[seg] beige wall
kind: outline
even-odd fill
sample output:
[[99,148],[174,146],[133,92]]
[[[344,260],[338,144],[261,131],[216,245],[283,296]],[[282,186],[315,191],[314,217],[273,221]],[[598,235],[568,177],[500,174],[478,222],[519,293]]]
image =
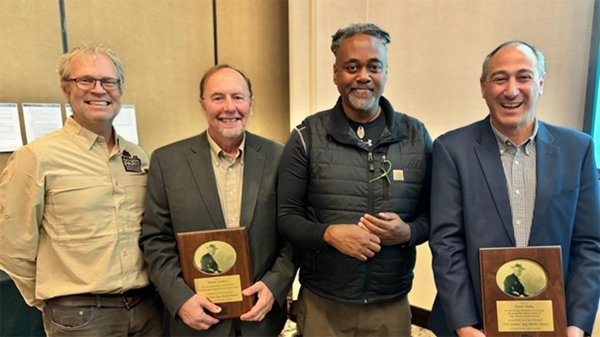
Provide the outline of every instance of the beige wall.
[[[140,144],[149,154],[158,147],[199,133],[207,127],[198,102],[198,83],[204,71],[214,64],[212,0],[65,0],[65,8],[69,47],[90,43],[102,43],[116,49],[124,63],[126,83],[122,103],[135,105]],[[245,71],[252,81],[255,94],[254,113],[248,130],[284,143],[288,135],[289,90],[288,86],[287,1],[272,0],[250,1],[218,0],[217,5],[217,32],[219,63],[228,63]],[[0,102],[14,102],[19,104],[23,102],[66,103],[60,92],[56,63],[62,53],[58,1],[20,0],[0,0]],[[10,153],[1,153],[0,158],[0,169],[4,168]]]
[[[466,125],[483,118],[488,112],[480,93],[478,80],[482,60],[497,44],[510,39],[523,39],[540,47],[546,53],[548,73],[544,95],[539,102],[537,113],[540,118],[548,122],[578,129],[582,127],[585,91],[592,22],[593,0],[487,0],[454,0],[450,1],[432,0],[290,0],[290,128],[296,125],[307,115],[333,106],[338,95],[332,79],[334,57],[329,48],[332,34],[339,28],[354,22],[374,22],[390,32],[392,40],[388,54],[389,69],[387,86],[384,93],[396,109],[421,119],[427,126],[433,138],[451,129]],[[411,303],[430,310],[435,293],[431,268],[431,256],[427,244],[419,248],[415,284],[410,296]]]
[[[338,94],[332,80],[332,68],[334,57],[329,48],[332,34],[339,28],[354,22],[372,21],[390,32],[392,39],[388,55],[389,69],[387,86],[384,95],[390,99],[396,109],[410,114],[423,120],[434,138],[444,132],[485,117],[487,109],[480,95],[478,81],[481,63],[486,54],[498,44],[509,39],[522,39],[538,45],[546,53],[548,74],[545,93],[539,104],[538,115],[545,121],[578,129],[582,127],[584,102],[590,40],[593,0],[562,1],[554,0],[455,0],[451,1],[429,0],[290,0],[290,20],[291,126],[295,126],[308,114],[332,106]],[[513,8],[533,8],[519,12]]]
[[[217,4],[219,55],[219,62],[235,65],[245,71],[252,81],[255,98],[252,119],[249,125],[249,130],[271,139],[284,143],[289,135],[289,109],[288,30],[288,1],[272,0],[245,1],[235,0],[219,0]],[[246,22],[242,24],[236,22],[237,16],[232,13],[245,13]]]
[[204,70],[213,65],[212,0],[155,0],[151,1],[137,0],[89,0],[85,1],[65,0],[69,47],[90,43],[103,43],[115,49],[120,55],[125,65],[125,88],[122,103],[135,104],[140,144],[148,153],[162,145],[191,136],[201,131],[205,126],[197,100],[198,92],[197,84]]
[[[23,102],[37,102],[58,103],[63,101],[58,84],[56,72],[56,63],[61,54],[60,27],[58,23],[58,14],[49,16],[43,13],[58,13],[58,1],[33,1],[0,1],[0,102],[6,103]],[[5,153],[0,153],[0,169],[4,168],[9,155]],[[47,62],[50,58],[53,62]]]

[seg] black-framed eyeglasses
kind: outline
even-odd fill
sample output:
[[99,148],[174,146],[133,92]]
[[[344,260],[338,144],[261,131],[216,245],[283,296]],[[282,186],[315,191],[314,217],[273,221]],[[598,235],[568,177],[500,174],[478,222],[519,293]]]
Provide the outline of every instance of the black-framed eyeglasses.
[[120,84],[120,80],[115,78],[107,78],[97,79],[90,77],[83,77],[79,78],[69,78],[68,81],[73,81],[79,89],[86,90],[91,90],[96,86],[96,82],[100,82],[101,86],[106,90],[114,90],[118,88]]

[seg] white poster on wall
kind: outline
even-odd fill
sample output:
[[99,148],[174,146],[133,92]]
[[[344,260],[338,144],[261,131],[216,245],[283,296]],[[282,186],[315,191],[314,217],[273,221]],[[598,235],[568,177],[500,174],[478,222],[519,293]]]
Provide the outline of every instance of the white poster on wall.
[[113,125],[118,135],[135,144],[139,144],[137,129],[136,114],[134,105],[122,105],[120,112],[114,120]]
[[45,135],[46,134],[61,128],[62,126],[61,105],[52,103],[47,104],[43,103],[22,103],[27,142],[30,143],[36,139]]
[[69,103],[67,103],[66,102],[65,107],[66,116],[65,123],[66,121],[69,117],[73,115],[72,109]]
[[21,127],[18,114],[18,107],[16,103],[0,103],[0,152],[9,152],[14,151],[23,145],[21,130]]

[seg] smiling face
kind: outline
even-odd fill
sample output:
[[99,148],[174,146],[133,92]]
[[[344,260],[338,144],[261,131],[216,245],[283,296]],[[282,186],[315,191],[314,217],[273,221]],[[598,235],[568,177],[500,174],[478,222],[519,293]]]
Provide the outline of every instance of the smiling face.
[[[110,125],[121,109],[121,92],[119,88],[111,90],[107,90],[103,88],[99,81],[95,82],[93,89],[87,90],[82,90],[72,81],[63,81],[61,86],[63,95],[68,101],[72,108],[74,120],[81,126],[90,130],[97,130],[99,125],[103,126]],[[90,52],[87,52],[74,57],[71,61],[70,66],[70,74],[68,74],[68,79],[87,77],[95,79],[119,78],[116,66],[108,56],[100,53],[95,54]]]
[[519,44],[511,44],[502,48],[490,59],[488,71],[485,79],[480,82],[482,96],[485,100],[490,112],[490,116],[493,126],[518,146],[532,134],[536,107],[539,96],[543,93],[544,77],[538,70],[537,59],[534,53],[529,47]]
[[224,68],[216,71],[207,78],[204,84],[203,95],[199,100],[208,123],[208,131],[213,139],[221,148],[225,149],[226,145],[242,140],[245,129],[252,112],[253,97],[251,95],[247,83],[240,73],[230,68]]
[[376,113],[379,107],[379,101],[386,83],[387,67],[386,48],[379,38],[364,34],[358,34],[342,41],[336,56],[336,62],[334,66],[334,81],[342,98],[342,103],[345,111],[351,119],[359,121]]

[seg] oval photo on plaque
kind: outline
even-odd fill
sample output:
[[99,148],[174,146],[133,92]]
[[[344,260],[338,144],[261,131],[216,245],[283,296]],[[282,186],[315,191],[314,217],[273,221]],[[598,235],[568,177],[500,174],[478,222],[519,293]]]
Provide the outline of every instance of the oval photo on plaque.
[[546,271],[541,265],[534,261],[526,259],[516,259],[504,263],[498,270],[496,274],[496,282],[498,287],[507,295],[520,298],[533,297],[541,293],[546,287],[548,283],[548,276]]
[[235,250],[229,243],[221,241],[209,241],[197,247],[194,253],[194,266],[201,272],[208,275],[218,275],[229,271],[235,263],[237,259],[237,255]]

